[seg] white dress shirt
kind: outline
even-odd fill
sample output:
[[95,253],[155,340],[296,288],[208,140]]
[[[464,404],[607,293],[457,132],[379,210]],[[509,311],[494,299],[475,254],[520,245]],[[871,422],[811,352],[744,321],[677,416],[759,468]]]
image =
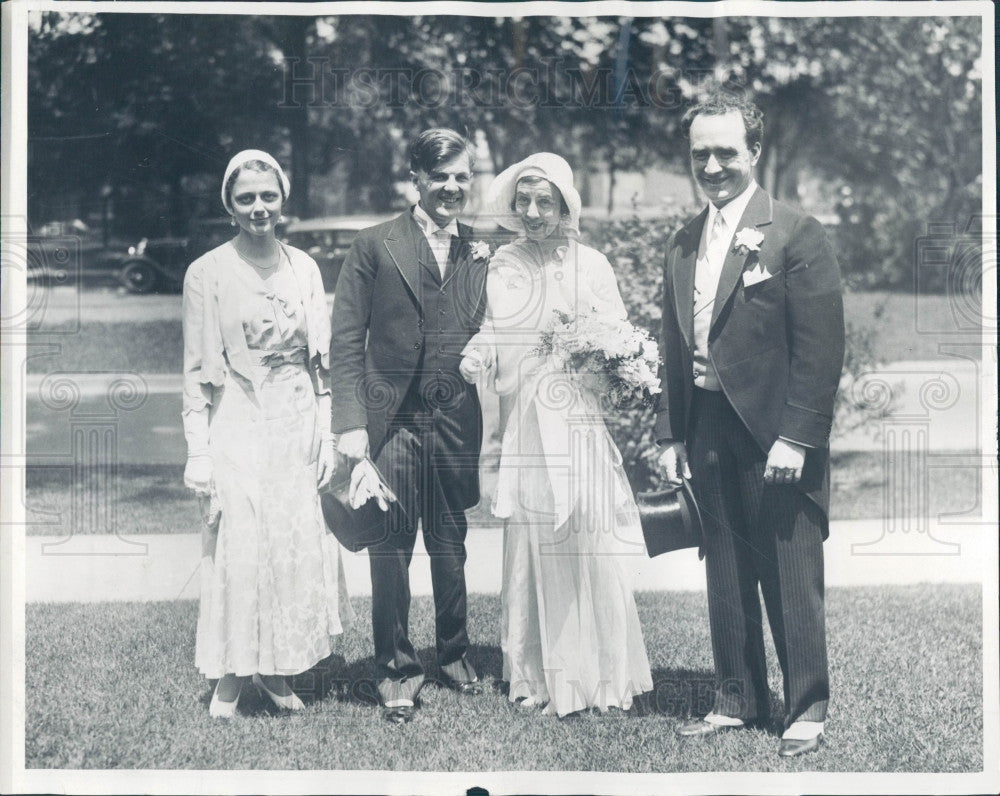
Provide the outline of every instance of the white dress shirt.
[[736,230],[750,200],[757,188],[757,183],[752,180],[744,191],[720,209],[710,202],[696,261],[694,292],[694,385],[703,389],[717,391],[722,388],[709,354],[708,338],[720,276]]
[[430,247],[439,268],[441,279],[444,279],[449,257],[452,236],[458,237],[457,220],[453,219],[444,227],[440,227],[418,203],[411,212],[415,221],[421,229]]

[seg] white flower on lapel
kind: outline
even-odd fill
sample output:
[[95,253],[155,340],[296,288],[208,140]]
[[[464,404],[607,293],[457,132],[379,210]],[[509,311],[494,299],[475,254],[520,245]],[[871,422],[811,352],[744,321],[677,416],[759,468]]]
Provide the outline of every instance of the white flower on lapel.
[[742,274],[743,283],[746,288],[764,281],[772,277],[772,273],[768,272],[762,263],[758,262],[754,268],[745,270]]
[[743,228],[736,233],[733,251],[741,256],[745,256],[752,252],[760,252],[760,245],[764,239],[764,234],[757,229],[749,228]]
[[489,245],[483,241],[476,241],[470,245],[470,255],[474,261],[487,260],[491,257],[491,251]]

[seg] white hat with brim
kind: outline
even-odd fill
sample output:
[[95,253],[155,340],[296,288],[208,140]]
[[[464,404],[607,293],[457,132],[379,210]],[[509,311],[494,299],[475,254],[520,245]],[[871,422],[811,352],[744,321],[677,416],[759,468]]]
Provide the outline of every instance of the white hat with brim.
[[227,185],[232,174],[242,166],[252,161],[259,161],[270,166],[276,171],[286,200],[290,193],[290,183],[284,171],[275,159],[269,154],[261,150],[249,149],[238,153],[230,160],[224,175],[221,190],[222,203],[227,212],[232,213],[232,209],[227,194]]
[[519,215],[512,209],[517,183],[522,177],[533,176],[544,178],[558,189],[569,211],[568,228],[565,232],[574,232],[578,229],[582,203],[579,193],[574,187],[572,170],[566,160],[554,153],[543,152],[534,154],[504,170],[492,182],[488,188],[483,210],[501,226],[524,235],[526,231]]

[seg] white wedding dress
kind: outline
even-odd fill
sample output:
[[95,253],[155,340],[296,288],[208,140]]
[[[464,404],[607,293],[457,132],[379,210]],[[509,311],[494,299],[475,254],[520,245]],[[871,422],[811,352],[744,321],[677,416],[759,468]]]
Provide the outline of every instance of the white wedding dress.
[[616,448],[605,425],[597,395],[535,350],[555,310],[573,314],[586,308],[624,318],[625,311],[610,264],[600,252],[573,241],[548,258],[534,242],[521,239],[498,250],[491,262],[487,283],[489,305],[487,323],[469,346],[491,347],[497,364],[492,380],[501,400],[502,450],[493,514],[505,519],[501,635],[504,679],[510,683],[509,700],[548,705],[545,710],[562,716],[588,708],[630,708],[634,696],[652,689],[652,680],[629,575],[645,552],[636,506]]

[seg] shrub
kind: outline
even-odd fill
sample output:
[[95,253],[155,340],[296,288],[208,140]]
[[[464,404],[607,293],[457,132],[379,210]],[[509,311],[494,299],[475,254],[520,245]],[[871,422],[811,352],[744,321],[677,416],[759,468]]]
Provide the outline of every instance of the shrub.
[[[672,208],[656,219],[628,218],[604,223],[590,230],[588,243],[606,255],[614,266],[620,291],[629,313],[629,320],[650,332],[654,339],[660,339],[663,259],[668,239],[693,213]],[[624,467],[634,490],[641,491],[655,487],[659,482],[655,464],[659,453],[653,434],[654,418],[651,407],[640,407],[611,415],[608,420],[609,429],[622,455]]]

